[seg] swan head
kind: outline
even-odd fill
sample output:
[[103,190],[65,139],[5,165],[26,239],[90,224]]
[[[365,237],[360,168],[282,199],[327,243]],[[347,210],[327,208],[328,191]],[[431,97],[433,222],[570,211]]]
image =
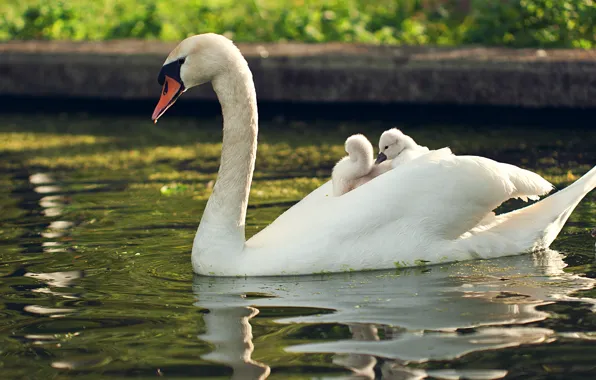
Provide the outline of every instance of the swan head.
[[372,145],[369,141],[364,135],[360,134],[356,134],[351,136],[346,139],[345,146],[345,150],[348,154],[351,160],[355,161],[358,160],[366,160],[370,158],[372,163],[373,149]]
[[157,122],[158,118],[165,113],[168,108],[172,106],[182,93],[188,89],[214,80],[220,75],[230,69],[238,60],[245,62],[240,52],[231,40],[221,35],[210,33],[188,37],[180,42],[170,53],[166,59],[158,75],[158,83],[163,86],[160,98],[152,116],[152,121]]
[[595,238],[596,238],[596,228],[595,228],[591,230],[591,236]]
[[402,151],[411,145],[411,138],[410,138],[398,129],[394,128],[384,131],[381,136],[379,142],[379,153],[376,160],[375,164],[379,164],[384,161],[388,159],[393,159],[397,157]]

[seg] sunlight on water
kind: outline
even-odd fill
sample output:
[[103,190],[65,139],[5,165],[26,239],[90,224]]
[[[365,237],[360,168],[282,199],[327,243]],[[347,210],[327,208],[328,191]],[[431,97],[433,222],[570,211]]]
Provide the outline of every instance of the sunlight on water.
[[[0,172],[0,290],[0,369],[3,378],[104,377],[153,377],[267,379],[455,379],[546,378],[553,375],[572,378],[596,373],[596,310],[594,241],[587,232],[596,225],[596,204],[592,193],[580,204],[551,250],[520,256],[396,270],[275,278],[207,278],[192,275],[190,264],[190,247],[205,200],[202,187],[190,194],[180,186],[181,195],[164,195],[159,191],[165,184],[147,177],[169,170],[162,162],[147,170],[142,166],[125,169],[79,169],[28,165],[25,158],[11,152]],[[248,210],[247,223],[249,236],[264,227],[292,203],[281,191],[276,197],[264,198]],[[271,188],[276,180],[260,180]],[[207,169],[202,180],[209,181],[211,173]]]

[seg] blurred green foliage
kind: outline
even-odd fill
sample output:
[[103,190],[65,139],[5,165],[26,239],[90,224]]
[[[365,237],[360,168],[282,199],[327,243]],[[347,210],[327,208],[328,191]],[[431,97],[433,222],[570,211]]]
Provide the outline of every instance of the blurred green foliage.
[[376,0],[176,0],[4,0],[0,6],[0,39],[42,39],[101,40],[121,38],[136,38],[170,40],[179,40],[193,34],[211,32],[223,34],[239,42],[264,41],[291,41],[314,42],[337,41],[387,44],[432,45],[482,44],[521,47],[594,47],[596,40],[596,0]]
[[563,47],[592,48],[596,47],[596,0],[530,0],[508,1],[492,1],[476,0],[474,4],[475,14],[475,21],[466,34],[466,42],[493,45],[501,45],[519,47],[537,46],[544,47]]

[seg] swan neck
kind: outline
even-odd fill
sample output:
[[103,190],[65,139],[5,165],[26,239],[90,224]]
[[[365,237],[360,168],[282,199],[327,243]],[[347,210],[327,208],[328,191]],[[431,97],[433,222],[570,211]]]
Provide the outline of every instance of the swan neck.
[[204,263],[221,260],[223,256],[235,255],[242,251],[245,240],[245,219],[257,148],[258,116],[255,90],[252,75],[244,58],[239,55],[239,61],[228,70],[214,79],[212,83],[222,108],[223,120],[223,139],[220,166],[212,194],[207,203],[197,234],[193,248],[193,257],[201,254]]

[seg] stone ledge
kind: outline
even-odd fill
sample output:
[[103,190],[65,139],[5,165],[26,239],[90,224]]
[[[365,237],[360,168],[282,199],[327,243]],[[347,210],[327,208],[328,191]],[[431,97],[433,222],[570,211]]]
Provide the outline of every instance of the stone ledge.
[[[322,44],[271,43],[267,44],[238,44],[253,71],[259,99],[266,101],[299,102],[347,102],[491,105],[533,107],[596,108],[596,50],[549,50],[466,47],[462,48],[394,47],[334,43]],[[175,43],[125,40],[104,42],[68,42],[16,41],[0,43],[0,96],[67,96],[115,99],[157,99],[160,89],[156,79],[160,66]],[[184,98],[215,99],[209,85],[186,93]]]

